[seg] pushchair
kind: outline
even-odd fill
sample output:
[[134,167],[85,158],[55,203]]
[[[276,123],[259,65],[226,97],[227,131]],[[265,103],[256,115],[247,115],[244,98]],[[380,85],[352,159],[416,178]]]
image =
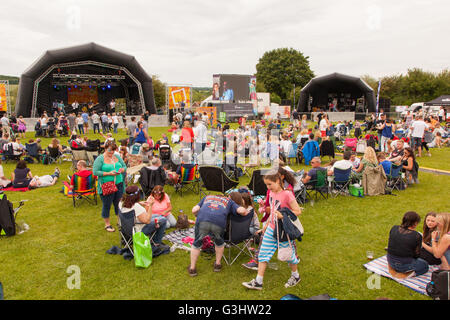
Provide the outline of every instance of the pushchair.
[[44,135],[44,133],[41,127],[41,125],[39,121],[37,123],[36,121],[35,130],[35,137],[40,137]]
[[68,136],[69,134],[69,128],[68,123],[66,119],[60,121],[60,128],[58,130],[59,135],[62,137],[63,136]]
[[55,119],[50,119],[48,122],[48,136],[51,137],[56,137],[56,126],[54,120]]

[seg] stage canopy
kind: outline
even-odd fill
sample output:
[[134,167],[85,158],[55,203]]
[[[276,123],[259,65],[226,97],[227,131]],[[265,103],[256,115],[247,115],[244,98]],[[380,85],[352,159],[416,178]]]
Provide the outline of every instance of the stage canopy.
[[371,112],[375,112],[375,108],[376,104],[375,95],[372,88],[365,82],[359,78],[338,73],[333,73],[328,75],[313,78],[306,86],[302,88],[299,101],[296,109],[300,112],[311,112],[313,107],[320,107],[328,110],[329,99],[333,96],[339,98],[353,99],[355,100],[364,97],[365,110]]
[[74,98],[80,103],[86,103],[90,101],[79,101],[80,97],[88,98],[98,105],[97,111],[104,111],[111,99],[125,98],[128,114],[140,114],[147,110],[152,114],[156,113],[152,83],[152,79],[140,65],[134,57],[96,44],[96,42],[72,47],[47,51],[22,74],[20,79],[16,107],[16,114],[26,117],[37,117],[44,111],[51,111],[53,100],[62,100],[68,106]]
[[450,95],[443,95],[435,99],[425,103],[426,106],[450,106]]

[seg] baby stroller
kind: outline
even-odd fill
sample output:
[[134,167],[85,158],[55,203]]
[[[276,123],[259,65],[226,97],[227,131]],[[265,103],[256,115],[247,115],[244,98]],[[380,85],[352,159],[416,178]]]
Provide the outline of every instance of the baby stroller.
[[61,119],[60,122],[60,127],[58,131],[61,137],[64,136],[68,136],[69,134],[69,128],[68,123],[66,119]]
[[35,137],[40,137],[44,135],[43,133],[43,129],[42,131],[41,127],[39,120],[37,123],[36,121],[35,130]]
[[48,122],[48,136],[51,137],[56,137],[56,126],[53,118],[51,118]]
[[160,145],[158,151],[159,149],[159,154],[161,161],[163,165],[170,162],[171,156],[171,147],[167,144],[162,144],[164,145]]

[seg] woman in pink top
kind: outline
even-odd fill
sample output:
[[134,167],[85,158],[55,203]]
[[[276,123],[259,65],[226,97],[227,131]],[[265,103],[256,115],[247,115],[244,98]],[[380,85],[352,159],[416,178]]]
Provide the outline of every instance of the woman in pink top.
[[269,202],[271,210],[269,221],[265,226],[263,230],[264,235],[258,255],[258,274],[256,278],[248,282],[241,283],[246,287],[250,289],[261,290],[263,283],[263,277],[269,261],[275,253],[278,247],[282,248],[286,248],[293,244],[294,250],[291,258],[288,262],[292,272],[291,276],[285,284],[286,288],[294,286],[300,282],[300,276],[297,267],[299,260],[296,253],[295,246],[295,239],[290,241],[280,242],[274,237],[275,219],[281,220],[284,216],[278,211],[282,208],[288,208],[297,216],[301,215],[302,211],[298,204],[292,191],[284,190],[281,174],[277,171],[273,171],[264,176],[264,181],[269,191]]
[[152,209],[152,218],[165,217],[167,220],[167,227],[165,228],[175,227],[177,221],[171,212],[172,208],[169,195],[164,192],[163,186],[157,185],[153,189],[148,199],[147,198],[147,203],[151,203],[151,200],[153,200]]

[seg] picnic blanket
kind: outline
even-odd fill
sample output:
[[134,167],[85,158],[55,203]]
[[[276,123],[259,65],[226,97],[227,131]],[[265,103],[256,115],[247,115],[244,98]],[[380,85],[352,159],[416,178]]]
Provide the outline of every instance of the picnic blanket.
[[440,268],[437,266],[430,266],[429,270],[426,274],[419,276],[406,279],[399,279],[395,278],[389,273],[388,268],[388,264],[386,255],[363,265],[368,270],[379,275],[392,279],[405,286],[417,292],[422,294],[427,295],[426,290],[426,286],[431,280],[431,276],[432,272]]
[[184,245],[183,239],[187,237],[194,238],[195,238],[195,231],[194,227],[191,227],[191,228],[172,231],[171,233],[167,234],[163,237],[163,240],[167,240],[173,243],[173,244]]
[[0,190],[3,191],[18,191],[23,192],[31,190],[32,189],[27,188],[29,187],[20,188],[8,187],[9,188],[4,188]]

